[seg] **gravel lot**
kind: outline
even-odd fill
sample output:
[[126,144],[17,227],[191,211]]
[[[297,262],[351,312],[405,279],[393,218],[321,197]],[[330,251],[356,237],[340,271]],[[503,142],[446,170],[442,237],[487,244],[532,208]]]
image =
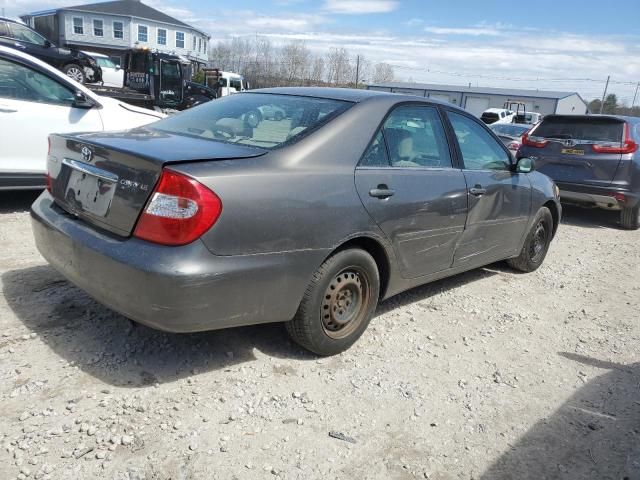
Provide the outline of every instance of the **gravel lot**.
[[615,214],[569,208],[544,266],[532,275],[516,274],[501,263],[416,289],[384,302],[363,338],[351,350],[336,357],[319,359],[291,344],[280,324],[188,335],[165,334],[135,324],[101,306],[59,276],[37,253],[31,237],[28,208],[34,194],[0,194],[0,478],[106,479],[415,479],[640,479],[640,264],[639,233],[617,229]]

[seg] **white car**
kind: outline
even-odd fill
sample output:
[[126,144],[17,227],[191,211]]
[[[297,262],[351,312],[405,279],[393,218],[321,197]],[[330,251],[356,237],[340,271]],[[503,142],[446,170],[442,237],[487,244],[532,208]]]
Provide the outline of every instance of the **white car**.
[[7,47],[0,46],[0,190],[15,189],[44,189],[46,182],[46,165],[49,134],[56,133],[119,130],[141,126],[166,117],[161,113],[130,105],[114,99],[99,96],[54,68],[27,54]]
[[120,66],[115,64],[108,56],[100,53],[88,51],[82,51],[86,54],[95,59],[96,63],[101,67],[102,73],[102,82],[104,86],[117,87],[123,87],[124,81],[124,71]]

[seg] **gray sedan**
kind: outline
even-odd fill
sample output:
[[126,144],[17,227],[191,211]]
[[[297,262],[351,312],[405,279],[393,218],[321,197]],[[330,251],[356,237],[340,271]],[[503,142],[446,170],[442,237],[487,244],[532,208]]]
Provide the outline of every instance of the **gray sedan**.
[[[269,322],[283,322],[294,341],[320,355],[338,354],[354,343],[365,330],[379,301],[413,287],[504,259],[514,268],[528,273],[541,266],[562,215],[556,187],[549,178],[534,171],[531,159],[523,158],[516,164],[503,144],[477,119],[454,106],[419,98],[379,92],[341,89],[290,88],[258,90],[222,98],[141,128],[122,132],[51,136],[48,163],[49,187],[32,206],[33,231],[39,251],[64,276],[101,302],[128,317],[156,328],[174,332],[190,332]],[[264,121],[256,113],[266,106],[282,109],[282,119]]]

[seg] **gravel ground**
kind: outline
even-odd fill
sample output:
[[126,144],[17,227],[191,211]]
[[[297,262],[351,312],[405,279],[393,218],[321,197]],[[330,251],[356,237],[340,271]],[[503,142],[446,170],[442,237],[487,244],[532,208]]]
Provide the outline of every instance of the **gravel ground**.
[[532,275],[516,274],[500,263],[407,292],[383,303],[367,332],[350,351],[332,358],[317,358],[289,342],[280,324],[188,335],[165,334],[135,324],[101,306],[66,281],[44,262],[33,245],[27,210],[34,194],[0,195],[0,422],[0,478],[60,479],[410,479],[640,479],[640,372],[639,353],[640,233],[618,230],[613,213],[569,208],[544,266]]

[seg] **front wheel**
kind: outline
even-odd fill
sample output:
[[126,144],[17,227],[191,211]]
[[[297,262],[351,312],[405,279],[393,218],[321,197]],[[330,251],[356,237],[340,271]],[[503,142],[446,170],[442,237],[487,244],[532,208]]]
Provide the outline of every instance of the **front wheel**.
[[528,233],[521,251],[518,256],[507,260],[507,263],[513,268],[525,272],[531,272],[536,270],[543,262],[548,251],[553,234],[553,219],[548,207],[542,207],[537,213],[533,222],[532,227]]
[[380,286],[379,273],[374,259],[365,251],[358,249],[347,249],[339,252],[327,259],[314,274],[305,292],[295,317],[284,325],[294,342],[319,355],[325,356],[338,354],[348,349],[362,334],[368,326],[377,305]]
[[627,208],[623,208],[620,213],[620,222],[622,227],[626,229],[632,230],[636,230],[640,228],[640,204],[635,207]]
[[79,65],[75,64],[69,64],[63,67],[63,72],[68,76],[79,83],[83,84],[86,80],[86,75],[85,77],[84,70]]

